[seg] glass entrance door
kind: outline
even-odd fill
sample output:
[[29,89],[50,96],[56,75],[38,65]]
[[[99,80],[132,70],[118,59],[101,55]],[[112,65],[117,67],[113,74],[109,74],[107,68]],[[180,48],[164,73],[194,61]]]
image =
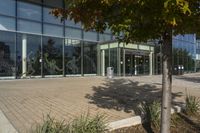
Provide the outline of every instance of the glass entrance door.
[[148,53],[134,51],[132,50],[126,50],[125,53],[125,74],[126,76],[141,75],[148,75],[150,73],[150,69],[148,68],[150,68],[149,55]]

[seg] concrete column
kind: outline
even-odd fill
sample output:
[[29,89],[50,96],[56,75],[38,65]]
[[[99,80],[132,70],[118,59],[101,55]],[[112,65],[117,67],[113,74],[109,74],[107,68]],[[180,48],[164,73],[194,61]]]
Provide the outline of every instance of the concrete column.
[[22,35],[22,77],[26,77],[27,75],[27,37],[24,33],[24,35]]
[[137,75],[138,74],[137,69],[137,61],[135,56],[134,62],[135,66],[134,64],[134,71],[135,69],[134,74],[135,75]]
[[149,57],[149,71],[150,69],[149,74],[149,75],[153,75],[153,52],[150,52]]
[[117,50],[117,68],[118,70],[117,69],[118,76],[121,76],[121,49],[119,47]]
[[126,74],[126,72],[125,69],[126,71],[125,67],[126,63],[125,58],[125,52],[126,52],[124,48],[123,51],[123,75],[125,78]]
[[105,50],[102,50],[101,53],[101,72],[102,76],[105,76]]

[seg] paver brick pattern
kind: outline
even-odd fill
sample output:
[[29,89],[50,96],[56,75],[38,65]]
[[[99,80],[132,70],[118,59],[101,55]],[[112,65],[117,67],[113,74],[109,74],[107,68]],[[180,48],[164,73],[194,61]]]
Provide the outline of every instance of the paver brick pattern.
[[[45,116],[49,114],[56,119],[68,121],[84,113],[89,112],[91,116],[101,113],[106,114],[108,122],[122,119],[130,117],[136,114],[137,115],[135,108],[144,100],[148,100],[154,98],[160,99],[161,95],[161,76],[138,76],[136,77],[124,77],[126,78],[119,77],[110,80],[104,77],[75,77],[65,78],[43,79],[31,79],[23,80],[0,81],[0,108],[7,118],[20,133],[26,133],[30,131],[30,129],[34,127],[36,123],[40,123]],[[184,94],[187,87],[191,95],[200,96],[200,73],[196,74],[190,74],[183,76],[175,76],[173,86],[174,97],[173,98],[174,103],[180,103],[184,101]]]

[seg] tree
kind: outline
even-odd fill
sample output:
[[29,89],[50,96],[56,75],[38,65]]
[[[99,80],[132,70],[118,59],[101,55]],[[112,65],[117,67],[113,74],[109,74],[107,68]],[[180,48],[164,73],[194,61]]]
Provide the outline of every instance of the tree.
[[200,33],[200,4],[199,0],[65,0],[66,9],[54,9],[52,12],[55,16],[61,18],[61,20],[67,19],[74,20],[77,24],[77,22],[81,22],[85,30],[95,30],[99,32],[102,32],[109,28],[115,36],[123,35],[118,38],[118,39],[127,43],[132,42],[139,41],[137,42],[145,41],[153,39],[162,39],[163,63],[163,67],[162,88],[163,92],[162,99],[162,108],[161,133],[170,133],[170,122],[171,100],[172,76],[172,36],[180,34],[191,33]]

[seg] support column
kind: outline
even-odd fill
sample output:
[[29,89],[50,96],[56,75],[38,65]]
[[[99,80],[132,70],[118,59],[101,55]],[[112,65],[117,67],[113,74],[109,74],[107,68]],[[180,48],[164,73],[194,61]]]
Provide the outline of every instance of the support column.
[[24,33],[24,35],[22,35],[22,78],[27,76],[27,37]]
[[123,49],[123,75],[125,78],[126,74],[126,68],[125,70],[126,65],[125,54],[125,49]]
[[105,50],[102,50],[101,53],[101,72],[102,76],[105,76]]
[[121,50],[118,46],[117,51],[117,72],[118,76],[121,76]]
[[[134,63],[134,74],[135,76],[138,75],[137,68],[137,64],[138,66],[137,61],[135,56]],[[136,54],[136,56],[137,56],[137,55]]]
[[149,57],[149,75],[153,75],[153,52],[150,52]]

